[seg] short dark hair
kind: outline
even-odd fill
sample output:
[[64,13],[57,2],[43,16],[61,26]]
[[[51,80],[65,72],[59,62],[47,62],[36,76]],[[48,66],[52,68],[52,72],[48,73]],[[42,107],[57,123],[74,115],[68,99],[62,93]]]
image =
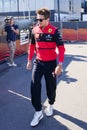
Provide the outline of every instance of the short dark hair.
[[50,18],[50,11],[46,8],[42,8],[38,10],[37,9],[36,14],[43,15],[45,19]]

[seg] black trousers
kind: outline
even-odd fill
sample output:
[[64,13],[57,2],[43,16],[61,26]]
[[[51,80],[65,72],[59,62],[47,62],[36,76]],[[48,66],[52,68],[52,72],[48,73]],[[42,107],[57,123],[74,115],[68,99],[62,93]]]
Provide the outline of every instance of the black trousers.
[[41,61],[36,59],[34,62],[34,66],[32,72],[31,88],[31,98],[32,104],[36,111],[40,111],[42,109],[41,100],[41,81],[43,74],[45,79],[46,85],[46,90],[49,104],[53,104],[55,100],[56,92],[56,76],[55,76],[51,73],[55,70],[56,64],[56,60],[50,61],[44,62],[46,61]]

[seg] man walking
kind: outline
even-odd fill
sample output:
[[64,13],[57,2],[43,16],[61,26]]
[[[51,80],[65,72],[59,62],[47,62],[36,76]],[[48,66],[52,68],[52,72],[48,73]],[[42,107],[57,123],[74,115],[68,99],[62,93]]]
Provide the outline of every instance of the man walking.
[[[64,59],[64,55],[65,49],[63,41],[59,32],[57,28],[51,25],[50,20],[50,12],[49,10],[45,8],[40,8],[42,9],[37,10],[37,25],[33,28],[31,37],[29,46],[28,55],[28,59],[27,68],[29,71],[32,67],[32,60],[34,53],[35,50],[36,52],[36,59],[34,60],[34,64],[32,72],[31,89],[31,98],[32,104],[35,109],[35,113],[33,119],[30,124],[32,126],[36,126],[43,117],[42,107],[41,98],[41,82],[42,76],[44,76],[46,83],[46,88],[48,100],[48,106],[45,112],[46,116],[50,116],[53,115],[53,105],[55,101],[56,93],[56,76],[59,76],[62,72],[62,66]],[[58,56],[58,65],[56,60],[57,58],[56,48],[58,48],[59,53]]]

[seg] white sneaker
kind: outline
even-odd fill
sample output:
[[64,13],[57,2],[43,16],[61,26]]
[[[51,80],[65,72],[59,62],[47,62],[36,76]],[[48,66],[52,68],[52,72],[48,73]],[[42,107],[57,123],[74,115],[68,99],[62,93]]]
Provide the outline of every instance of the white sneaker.
[[46,116],[52,116],[53,114],[53,105],[51,105],[49,104],[45,112]]
[[12,66],[16,67],[17,65],[17,64],[13,62],[12,65]]
[[18,65],[13,62],[14,63],[8,63],[10,62],[6,63],[9,64],[7,65],[11,67],[12,66],[16,67]]
[[34,126],[38,125],[38,124],[43,117],[43,115],[42,110],[40,111],[36,111],[34,115],[33,119],[30,124],[30,126]]
[[12,64],[8,62],[8,64],[7,62],[8,66],[10,66],[11,68]]

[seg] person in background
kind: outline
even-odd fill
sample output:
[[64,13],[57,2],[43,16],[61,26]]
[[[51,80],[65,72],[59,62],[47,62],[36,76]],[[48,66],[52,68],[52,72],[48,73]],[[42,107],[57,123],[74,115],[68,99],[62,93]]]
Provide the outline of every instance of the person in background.
[[20,34],[19,33],[19,29],[18,25],[15,24],[14,19],[12,16],[7,16],[5,19],[5,26],[3,30],[3,34],[4,34],[8,35],[6,37],[7,43],[8,49],[9,47],[10,55],[8,61],[7,65],[8,64],[10,66],[17,66],[17,65],[14,61],[14,56],[16,48],[16,35]]
[[[42,107],[41,98],[41,81],[43,74],[46,82],[46,88],[48,100],[48,106],[46,110],[45,111],[46,116],[52,116],[53,114],[53,105],[55,101],[56,95],[56,77],[60,75],[62,72],[62,67],[64,59],[64,55],[65,51],[64,43],[60,34],[60,33],[57,28],[51,25],[50,20],[50,11],[46,8],[42,8],[38,10],[37,11],[37,25],[33,28],[30,42],[28,52],[28,56],[27,69],[30,70],[32,69],[32,59],[34,55],[34,50],[36,53],[36,57],[34,61],[34,64],[32,72],[31,87],[31,98],[32,104],[35,109],[35,113],[33,118],[30,124],[30,126],[36,126],[40,121],[43,117]],[[57,56],[56,49],[57,47],[58,49],[59,53]],[[57,59],[58,56],[58,61]]]

